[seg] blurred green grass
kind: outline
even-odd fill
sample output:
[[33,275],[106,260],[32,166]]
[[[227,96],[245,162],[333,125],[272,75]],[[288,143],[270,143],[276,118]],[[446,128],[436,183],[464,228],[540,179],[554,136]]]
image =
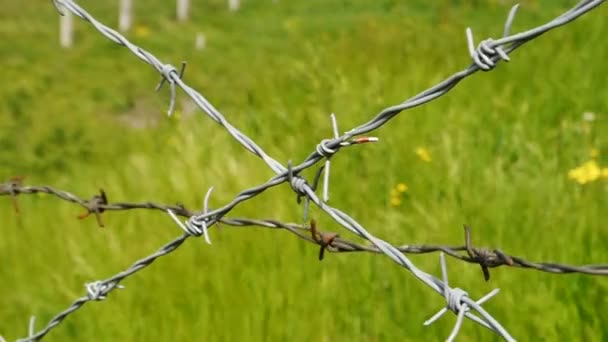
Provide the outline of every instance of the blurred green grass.
[[[382,142],[343,151],[332,160],[331,204],[349,213],[378,236],[396,244],[460,244],[463,223],[471,224],[475,244],[492,246],[531,260],[584,264],[608,261],[606,223],[608,180],[581,185],[567,178],[568,171],[589,160],[591,149],[599,149],[598,164],[608,167],[607,93],[604,33],[608,31],[604,6],[571,24],[552,32],[515,52],[510,63],[467,79],[444,98],[404,113],[375,133]],[[204,95],[233,123],[279,161],[302,161],[321,139],[331,136],[329,113],[336,112],[342,132],[364,121],[386,106],[400,102],[468,64],[463,28],[472,26],[477,39],[499,35],[509,7],[508,2],[442,1],[433,2],[357,1],[246,2],[238,13],[229,13],[223,0],[195,3],[189,23],[175,23],[172,6],[156,0],[136,5],[135,29],[126,36],[174,66],[188,60],[185,80]],[[112,201],[156,201],[198,207],[208,186],[216,186],[211,206],[223,205],[242,189],[267,181],[273,174],[204,115],[188,115],[180,93],[177,116],[166,118],[169,91],[152,92],[160,77],[123,48],[112,44],[86,23],[76,20],[76,47],[64,51],[57,44],[57,14],[50,3],[5,2],[0,27],[0,56],[5,81],[0,88],[0,178],[25,174],[27,184],[48,184],[88,197],[103,187]],[[317,249],[283,232],[240,228],[212,231],[213,246],[196,239],[124,282],[125,290],[113,292],[104,302],[88,304],[47,335],[49,341],[84,340],[362,340],[435,340],[447,337],[455,317],[444,318],[430,328],[421,325],[444,301],[383,256],[371,255],[328,255],[322,263],[316,262]],[[167,216],[153,212],[106,213],[106,229],[98,229],[93,220],[75,221],[79,208],[44,196],[20,196],[21,216],[14,215],[7,197],[0,206],[0,260],[0,333],[9,339],[24,336],[30,315],[37,315],[39,327],[85,292],[83,284],[113,275],[181,233]],[[491,282],[485,284],[478,267],[449,261],[451,285],[466,288],[474,299],[499,286],[502,292],[485,307],[520,340],[607,340],[605,279],[576,275],[561,276],[514,269],[493,269]],[[240,206],[230,215],[298,222],[302,212],[286,184]],[[525,1],[515,22],[514,32],[538,25],[563,12],[572,1]],[[81,5],[106,24],[116,27],[116,4],[82,1]],[[462,340],[498,339],[486,330],[467,322],[460,335]],[[439,274],[437,255],[411,257],[422,269]],[[390,206],[390,190],[401,181],[409,187],[399,207]],[[348,235],[315,208],[312,213],[324,229]],[[193,50],[197,31],[207,34],[207,49]],[[413,151],[419,146],[429,150],[433,162],[422,162]],[[596,112],[595,122],[583,122],[582,112]],[[136,35],[137,27],[150,31],[150,36]]]

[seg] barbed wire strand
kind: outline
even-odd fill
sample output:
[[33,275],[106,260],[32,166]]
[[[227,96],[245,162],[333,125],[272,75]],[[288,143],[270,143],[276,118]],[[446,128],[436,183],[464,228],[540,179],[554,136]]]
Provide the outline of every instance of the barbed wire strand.
[[[60,6],[89,22],[99,31],[114,42],[125,46],[141,59],[154,66],[171,88],[172,97],[169,113],[171,113],[175,99],[175,85],[183,90],[213,119],[228,130],[230,134],[248,150],[263,159],[278,176],[264,184],[242,192],[232,202],[212,212],[191,216],[188,220],[188,224],[197,227],[201,225],[210,226],[240,202],[258,194],[272,186],[280,184],[287,180],[287,173],[296,173],[311,166],[321,159],[337,153],[344,143],[355,144],[347,139],[372,131],[383,125],[403,110],[417,106],[437,98],[446,93],[465,77],[479,70],[491,70],[498,61],[523,44],[556,27],[566,24],[599,5],[605,1],[582,1],[572,9],[547,24],[519,34],[502,38],[496,41],[489,39],[482,41],[475,52],[471,53],[474,63],[464,71],[456,74],[434,87],[399,105],[387,108],[369,122],[345,133],[340,139],[323,139],[313,153],[301,164],[292,169],[287,169],[267,154],[249,138],[230,124],[202,95],[185,84],[178,73],[176,68],[168,64],[163,64],[153,55],[131,43],[115,31],[100,23],[72,1],[64,0],[53,0],[61,14]],[[301,176],[291,177],[291,186],[299,196],[304,195],[328,214],[337,222],[352,232],[368,240],[391,259],[412,272],[415,276],[437,292],[441,294],[447,286],[439,279],[420,270],[392,245],[372,235],[350,216],[345,213],[322,202]],[[483,309],[466,295],[461,295],[458,300],[474,309],[482,315],[483,319],[479,318],[473,320],[495,331],[508,340],[513,340],[506,330]],[[515,7],[510,13],[505,29],[507,33],[515,12]],[[472,35],[467,29],[468,44],[471,45]],[[512,43],[503,53],[502,46],[508,43]],[[467,311],[466,315],[470,318],[478,317]],[[99,217],[99,212],[95,211],[96,216]]]
[[[424,254],[438,252],[442,252],[456,259],[469,263],[484,265],[490,268],[506,266],[535,270],[549,273],[562,274],[577,273],[591,275],[608,275],[608,264],[584,265],[579,266],[548,262],[532,262],[520,257],[510,255],[495,248],[479,248],[472,246],[469,235],[465,229],[465,245],[421,245],[409,244],[395,246],[400,252],[411,254]],[[223,217],[217,221],[223,225],[235,227],[256,227],[286,230],[300,238],[312,243],[319,243],[316,239],[311,236],[311,225],[296,223],[287,223],[272,219],[230,218]],[[14,181],[0,183],[0,196],[21,195],[32,195],[40,193],[48,194],[70,203],[75,203],[89,210],[86,199],[77,196],[69,192],[46,185],[42,186],[25,186]],[[194,212],[181,205],[168,205],[149,201],[140,203],[132,203],[122,202],[99,204],[99,211],[124,211],[140,209],[156,210],[164,212],[171,211],[174,215],[188,218],[192,216]],[[376,246],[363,244],[337,237],[327,247],[328,252],[336,253],[361,252],[382,253]],[[323,232],[317,232],[322,238]],[[460,253],[467,252],[466,256]]]
[[184,233],[183,235],[166,244],[154,253],[137,261],[126,270],[119,273],[105,280],[92,282],[85,285],[87,291],[87,295],[79,298],[72,303],[67,309],[54,316],[43,329],[34,334],[31,334],[26,338],[16,340],[20,342],[31,341],[38,341],[43,338],[46,334],[59,324],[72,313],[76,311],[89,301],[100,301],[106,298],[109,293],[116,288],[124,288],[119,283],[125,278],[152,264],[158,258],[170,253],[181,246],[191,235]]

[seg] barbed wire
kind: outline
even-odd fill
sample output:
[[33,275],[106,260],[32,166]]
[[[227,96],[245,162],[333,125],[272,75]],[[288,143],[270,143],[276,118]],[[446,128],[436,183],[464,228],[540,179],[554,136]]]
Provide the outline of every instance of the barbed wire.
[[[332,118],[334,137],[330,139],[323,139],[302,163],[293,167],[289,162],[287,168],[270,156],[250,138],[236,128],[198,92],[186,84],[182,79],[185,63],[179,73],[172,65],[163,63],[149,52],[133,44],[117,32],[101,23],[74,2],[67,0],[52,0],[59,12],[63,14],[62,9],[66,9],[93,25],[99,32],[112,41],[126,47],[139,58],[154,67],[163,77],[157,89],[168,82],[171,93],[171,100],[168,113],[172,113],[175,103],[176,87],[180,87],[206,113],[249,151],[261,158],[277,175],[265,183],[241,192],[229,203],[215,210],[208,210],[207,203],[202,212],[194,213],[182,224],[175,216],[181,206],[173,208],[164,208],[185,232],[182,236],[165,245],[155,253],[135,263],[128,269],[106,280],[87,285],[87,296],[79,299],[69,308],[52,319],[46,328],[35,334],[31,333],[25,340],[38,340],[70,314],[90,300],[101,300],[110,292],[119,286],[120,281],[150,264],[157,258],[167,254],[179,247],[188,237],[204,235],[209,243],[207,229],[220,222],[226,214],[240,203],[256,196],[267,189],[288,182],[299,198],[304,197],[305,203],[304,215],[306,219],[308,203],[311,201],[346,229],[370,242],[377,253],[385,254],[439,294],[446,297],[448,309],[458,314],[458,322],[449,338],[454,338],[464,316],[494,331],[507,340],[515,340],[481,305],[489,295],[476,302],[471,299],[465,291],[449,287],[445,275],[443,281],[419,269],[396,247],[370,233],[351,216],[327,204],[329,166],[325,169],[324,201],[316,195],[316,185],[323,168],[319,169],[314,184],[310,185],[299,173],[315,164],[322,159],[328,160],[343,147],[356,145],[377,140],[372,137],[357,137],[381,127],[402,111],[427,103],[444,95],[462,80],[480,70],[488,71],[494,69],[500,60],[509,61],[508,55],[525,43],[555,28],[568,23],[601,4],[604,0],[582,1],[568,11],[542,26],[518,34],[508,35],[518,6],[513,6],[506,21],[502,38],[484,40],[475,48],[471,29],[466,29],[467,43],[473,63],[465,69],[456,73],[442,82],[399,104],[386,108],[369,121],[338,136],[337,122]],[[103,191],[89,200],[83,201],[65,192],[52,192],[49,187],[47,192],[69,201],[82,205],[88,211],[79,217],[95,214],[99,225],[103,225],[101,214],[105,210],[119,210],[106,208],[107,198]],[[488,267],[495,267],[489,260],[500,260],[504,263],[515,265],[516,259],[496,250],[486,255],[470,246],[470,232],[466,228],[467,243],[465,247],[469,258],[482,266],[485,278],[489,278]],[[337,235],[317,237],[313,232],[311,238],[321,245],[320,258],[325,248],[332,250],[339,241]],[[601,265],[597,268],[592,265],[583,268],[600,272],[606,269]],[[158,209],[150,202],[136,208]],[[15,193],[11,192],[14,206],[18,210]],[[481,316],[474,315],[469,308],[478,312]],[[210,195],[209,190],[205,203]]]
[[[509,266],[559,274],[578,273],[590,275],[608,275],[608,264],[584,265],[579,266],[549,262],[533,262],[526,259],[508,254],[496,248],[475,248],[471,242],[469,226],[465,226],[465,245],[446,245],[432,244],[416,245],[408,244],[395,246],[399,251],[408,254],[424,254],[438,252],[442,252],[456,259],[469,263],[478,264],[482,267],[491,268],[502,266]],[[64,201],[77,204],[88,211],[75,217],[82,219],[92,214],[96,214],[99,227],[104,227],[101,215],[104,211],[124,211],[140,209],[156,210],[164,212],[171,210],[175,215],[189,218],[194,213],[181,204],[169,205],[151,201],[136,203],[121,202],[109,203],[105,191],[100,189],[100,195],[95,195],[89,200],[77,196],[67,191],[57,189],[48,185],[38,186],[29,186],[23,185],[23,177],[15,177],[4,183],[0,183],[0,196],[11,196],[14,208],[17,214],[22,213],[16,201],[17,195],[32,195],[42,193],[54,196]],[[321,250],[326,250],[333,253],[362,252],[381,253],[379,249],[372,245],[359,243],[341,238],[335,232],[323,232],[318,230],[316,221],[312,220],[310,224],[287,223],[272,219],[230,218],[223,217],[217,221],[223,225],[234,227],[254,227],[286,230],[304,240],[321,246]],[[484,279],[489,280],[489,272],[484,270]]]

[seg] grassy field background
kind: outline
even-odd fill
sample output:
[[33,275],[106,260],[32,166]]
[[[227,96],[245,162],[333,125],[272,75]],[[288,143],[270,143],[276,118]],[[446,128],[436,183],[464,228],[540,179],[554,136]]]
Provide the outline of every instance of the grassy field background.
[[[439,100],[406,112],[375,133],[382,142],[341,151],[332,162],[331,204],[354,216],[373,233],[395,244],[461,244],[463,222],[472,225],[475,245],[495,247],[530,260],[584,264],[608,262],[608,175],[583,183],[567,176],[580,166],[608,168],[608,158],[607,9],[602,7],[522,48],[493,72],[476,74]],[[245,1],[241,10],[230,14],[224,0],[195,2],[190,22],[175,23],[173,3],[158,1],[136,2],[135,26],[125,35],[167,63],[189,62],[184,79],[201,92],[233,123],[279,161],[302,161],[321,139],[332,136],[329,115],[335,111],[342,132],[368,120],[380,110],[416,94],[470,63],[463,29],[471,25],[477,39],[500,35],[511,1],[310,1]],[[263,163],[232,140],[224,130],[199,112],[189,113],[185,95],[178,94],[178,114],[167,119],[169,90],[153,93],[160,76],[126,50],[105,39],[89,25],[76,19],[75,47],[67,51],[58,47],[58,16],[50,2],[3,1],[0,25],[0,61],[4,78],[0,90],[0,180],[23,174],[28,185],[49,184],[87,198],[103,187],[111,201],[182,203],[189,207],[200,206],[207,187],[215,186],[211,207],[229,202],[240,190],[267,181],[273,174]],[[431,327],[421,326],[445,301],[384,256],[363,254],[329,254],[322,263],[315,260],[319,249],[279,230],[228,228],[212,231],[213,246],[196,238],[124,282],[126,289],[113,292],[104,302],[89,303],[46,336],[48,341],[124,341],[247,340],[332,341],[441,340],[448,335],[456,318],[449,314]],[[0,198],[0,334],[10,340],[26,335],[29,316],[36,315],[39,327],[85,292],[83,284],[111,276],[180,234],[179,228],[163,213],[136,211],[104,214],[106,228],[97,228],[94,219],[75,220],[81,209],[48,196],[20,196],[21,215],[14,214],[9,198]],[[510,268],[493,269],[491,282],[485,283],[478,266],[448,260],[451,284],[468,290],[474,299],[499,286],[501,293],[484,306],[519,340],[608,340],[606,278],[576,275],[555,275]],[[229,215],[299,222],[302,210],[285,184],[241,205]],[[574,1],[523,1],[513,31],[519,31],[544,23],[574,5]],[[88,1],[79,3],[107,25],[117,27],[117,4]],[[492,333],[466,321],[459,340],[498,340]],[[439,276],[438,255],[412,256],[418,266]],[[323,229],[351,237],[316,208],[311,212]],[[193,49],[197,31],[205,32],[208,46],[200,52]],[[408,186],[399,204],[392,202],[392,191],[399,182]],[[421,147],[432,159],[424,162],[415,152]],[[594,113],[594,120],[584,121],[584,112]]]

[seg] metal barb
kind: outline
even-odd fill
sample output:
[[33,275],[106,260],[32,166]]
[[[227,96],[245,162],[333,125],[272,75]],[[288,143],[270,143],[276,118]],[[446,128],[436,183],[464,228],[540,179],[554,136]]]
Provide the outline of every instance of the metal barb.
[[173,78],[176,73],[179,79],[183,78],[186,66],[186,62],[182,60],[181,67],[179,73],[175,67],[169,64],[163,65],[161,70],[162,78],[156,87],[155,90],[157,93],[167,81],[170,86],[171,95],[169,108],[168,111],[168,116],[171,116],[173,114],[176,101],[176,88],[175,81]]
[[35,334],[35,324],[36,318],[33,314],[30,319],[28,329],[28,333],[29,337],[33,337]]
[[505,23],[503,34],[503,38],[507,37],[510,35],[510,31],[512,27],[514,19],[518,9],[519,9],[520,4],[515,4],[511,9],[508,16],[507,20]]
[[166,209],[167,212],[176,224],[187,234],[191,236],[199,236],[203,233],[197,228],[199,227],[193,226],[192,228],[188,225],[186,220],[186,224],[182,223],[177,217],[171,209]]
[[464,225],[465,237],[465,244],[467,253],[469,257],[480,265],[485,281],[489,281],[490,277],[490,273],[489,271],[487,259],[488,259],[486,255],[484,255],[472,247],[471,242],[471,236],[470,227],[466,224]]
[[332,245],[332,244],[340,235],[336,233],[326,233],[317,231],[316,222],[313,218],[310,223],[310,229],[313,241],[320,245],[319,257],[318,257],[321,262],[324,257],[324,253],[327,248]]
[[[453,341],[457,335],[462,325],[464,316],[468,317],[479,323],[483,323],[487,327],[499,333],[508,340],[511,340],[510,335],[501,327],[497,328],[491,324],[493,322],[486,322],[482,319],[470,313],[470,306],[465,299],[469,298],[467,292],[458,288],[450,288],[448,284],[447,266],[446,265],[444,253],[440,251],[440,263],[442,272],[443,284],[443,292],[446,299],[446,306],[440,310],[423,324],[427,326],[435,322],[449,310],[457,313],[457,321],[448,338],[446,339],[449,341]],[[480,306],[496,295],[499,291],[499,289],[495,289],[478,300],[474,302],[474,306],[480,307],[476,310],[481,310]]]
[[318,187],[318,185],[320,178],[320,177],[323,172],[325,168],[325,165],[324,165],[320,167],[319,167],[316,172],[313,183],[312,188],[313,192],[314,190],[315,192]]
[[[473,34],[471,28],[467,27],[466,32],[467,44],[470,55],[475,65],[485,71],[489,71],[496,66],[495,56],[507,62],[511,60],[508,55],[504,50],[503,45],[498,44],[491,38],[481,41],[478,47],[475,49]],[[511,9],[505,23],[502,38],[508,38],[519,4],[515,4]]]
[[[203,214],[207,214],[209,210],[209,202],[210,196],[214,188],[215,187],[210,187],[207,192],[204,199],[203,212]],[[202,220],[202,224],[204,237],[207,244],[211,244],[211,241],[209,237],[207,224],[206,220]]]
[[[304,203],[303,222],[307,221],[309,210],[309,204],[310,200],[306,193],[305,188],[307,184],[306,180],[302,177],[294,174],[291,160],[288,161],[287,174],[289,183],[292,188],[296,193],[297,197],[297,203],[300,204],[303,196],[304,198]],[[312,189],[315,190],[318,179],[320,175],[320,171],[317,171],[317,174],[315,178],[315,188]]]
[[206,217],[209,211],[209,202],[211,194],[213,191],[214,187],[210,187],[207,192],[204,198],[203,205],[203,211],[201,220],[196,215],[192,215],[183,223],[179,220],[175,214],[171,209],[167,208],[166,211],[177,225],[187,234],[193,236],[197,237],[203,235],[205,240],[207,244],[212,244],[208,232],[208,222],[209,218]]
[[105,206],[108,205],[108,202],[106,194],[103,189],[99,189],[100,193],[99,195],[94,195],[90,200],[86,201],[84,205],[87,211],[84,213],[77,216],[78,219],[84,219],[93,214],[95,215],[98,226],[102,228],[105,226],[102,220],[101,215],[105,210]]
[[[331,163],[330,159],[331,155],[328,155],[325,164],[324,176],[323,189],[323,201],[326,202],[329,200],[329,183],[330,167]],[[332,127],[334,135],[334,139],[339,140],[340,136],[339,135],[338,127],[336,117],[333,112],[330,116],[332,124]]]
[[4,186],[8,188],[8,191],[11,197],[11,201],[13,205],[13,208],[16,214],[20,214],[20,211],[17,199],[18,192],[15,190],[23,185],[24,176],[16,176],[9,179],[9,180]]
[[124,289],[124,286],[117,283],[117,281],[97,281],[93,282],[84,284],[87,291],[87,299],[94,301],[100,301],[106,299],[108,293],[115,289]]

